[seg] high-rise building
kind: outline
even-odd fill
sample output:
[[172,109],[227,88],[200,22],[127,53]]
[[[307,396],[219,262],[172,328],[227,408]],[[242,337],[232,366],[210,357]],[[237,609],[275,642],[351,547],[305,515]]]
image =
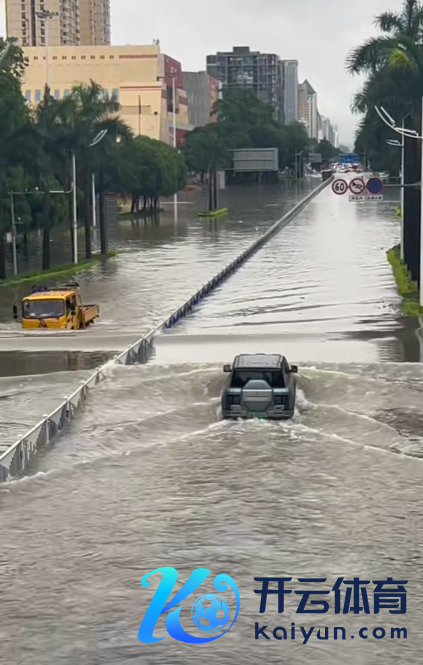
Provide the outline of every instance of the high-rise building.
[[251,90],[260,100],[272,106],[275,119],[280,120],[283,113],[282,103],[283,95],[281,80],[280,58],[275,54],[264,54],[254,51],[250,51],[250,47],[233,47],[232,52],[221,52],[207,56],[207,73],[212,77],[222,82],[223,88],[242,88]]
[[338,125],[333,125],[334,138],[334,142],[333,143],[334,147],[338,149],[339,147],[339,136]]
[[317,140],[318,138],[319,127],[318,118],[317,93],[306,79],[299,87],[298,91],[299,105],[299,119],[306,127],[309,137]]
[[203,71],[201,72],[183,72],[183,87],[186,93],[188,105],[189,124],[195,127],[206,125],[217,120],[216,115],[212,115],[213,107],[219,98],[222,85],[221,83]]
[[280,65],[283,70],[283,119],[285,124],[290,124],[298,120],[298,61],[294,60],[281,60]]
[[[49,0],[47,7],[44,0],[40,0],[39,6],[36,6],[35,0],[6,0],[6,30],[8,38],[15,38],[20,47],[36,46],[97,45],[109,45],[111,40],[110,15],[110,0]],[[45,14],[50,14],[49,19]]]

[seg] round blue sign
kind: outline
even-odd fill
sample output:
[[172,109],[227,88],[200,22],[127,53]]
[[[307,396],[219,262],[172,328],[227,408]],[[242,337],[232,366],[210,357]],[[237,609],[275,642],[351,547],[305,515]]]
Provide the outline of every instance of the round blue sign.
[[379,193],[383,190],[383,185],[382,181],[378,178],[371,178],[367,183],[366,187],[367,187],[368,192],[373,195],[381,194]]

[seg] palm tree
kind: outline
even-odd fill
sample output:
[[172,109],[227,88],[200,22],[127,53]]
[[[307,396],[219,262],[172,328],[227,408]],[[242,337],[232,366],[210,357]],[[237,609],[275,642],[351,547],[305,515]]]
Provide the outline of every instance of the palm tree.
[[[61,108],[61,121],[66,126],[67,132],[66,142],[68,150],[75,153],[84,195],[84,211],[86,258],[90,259],[92,255],[91,242],[91,221],[92,217],[91,194],[92,174],[104,158],[108,142],[115,142],[118,138],[131,135],[131,129],[117,114],[121,106],[115,97],[108,98],[100,85],[91,80],[90,84],[82,84],[74,86],[69,97],[64,102]],[[97,146],[91,147],[92,142],[99,134],[107,130],[106,138]]]
[[[369,142],[371,131],[373,143],[377,145],[378,126],[375,115],[375,106],[383,106],[397,121],[409,114],[409,128],[421,130],[423,86],[423,4],[418,0],[404,0],[401,12],[385,12],[376,18],[375,23],[384,34],[368,39],[360,46],[351,52],[347,60],[347,70],[352,74],[367,74],[368,78],[362,89],[355,97],[352,104],[353,111],[364,114],[359,130],[357,139],[366,135]],[[420,227],[416,222],[419,217],[420,200],[417,191],[404,190],[404,250],[406,263],[415,280],[419,273],[419,258],[416,252],[419,242]],[[416,176],[419,162],[417,151],[421,147],[406,141],[406,163],[412,165],[408,167]]]
[[42,224],[43,236],[42,269],[47,270],[51,267],[50,252],[50,231],[53,223],[51,191],[56,190],[62,190],[63,161],[66,160],[65,146],[66,142],[66,129],[61,121],[62,109],[62,102],[53,99],[46,85],[43,99],[35,110],[31,122],[22,128],[19,138],[27,138],[26,153],[24,161],[26,170],[31,174],[42,198]]

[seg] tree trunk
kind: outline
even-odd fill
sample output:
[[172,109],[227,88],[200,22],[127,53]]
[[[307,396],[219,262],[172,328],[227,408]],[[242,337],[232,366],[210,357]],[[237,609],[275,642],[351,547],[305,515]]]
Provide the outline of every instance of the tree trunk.
[[209,166],[208,173],[208,210],[211,212],[213,209],[213,202],[212,181],[212,171],[210,167]]
[[[50,233],[51,201],[50,192],[46,191],[43,197],[43,231],[42,254],[42,270],[49,270],[51,267],[50,240]],[[46,189],[48,186],[46,184]]]
[[6,279],[7,274],[6,273],[6,248],[5,235],[1,230],[0,232],[0,279]]
[[218,199],[217,178],[217,171],[215,167],[213,170],[213,200],[214,210],[218,210]]
[[131,205],[131,214],[134,214],[136,210],[136,196],[133,192],[132,196]]
[[104,178],[103,170],[100,171],[99,194],[99,221],[100,231],[101,253],[103,255],[108,255],[108,231],[105,213]]
[[84,201],[84,212],[85,234],[85,257],[88,261],[92,258],[91,235],[91,217],[92,213],[91,208],[91,186],[92,180],[91,175],[88,171],[85,176]]

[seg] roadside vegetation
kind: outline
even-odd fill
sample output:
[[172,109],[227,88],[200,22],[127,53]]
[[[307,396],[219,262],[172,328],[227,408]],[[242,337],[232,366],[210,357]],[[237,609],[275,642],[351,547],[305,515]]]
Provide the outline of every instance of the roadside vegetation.
[[400,246],[398,245],[387,251],[387,258],[392,268],[394,277],[397,285],[398,294],[402,297],[402,309],[405,314],[412,317],[418,317],[423,315],[423,309],[419,304],[419,291],[417,283],[410,280],[409,272],[405,264],[401,261],[400,250]]
[[[183,156],[172,147],[144,136],[135,138],[132,132],[119,116],[120,105],[115,98],[106,98],[101,87],[92,80],[89,85],[75,85],[66,99],[55,100],[46,86],[42,101],[33,109],[29,108],[23,96],[21,84],[26,65],[21,49],[12,44],[0,65],[0,280],[6,280],[6,233],[11,231],[11,192],[13,192],[14,211],[19,233],[25,243],[32,232],[40,230],[43,237],[41,270],[51,270],[50,244],[52,228],[68,224],[71,233],[72,207],[72,154],[76,155],[78,220],[83,224],[85,236],[84,261],[92,260],[91,222],[92,218],[92,176],[95,175],[97,192],[100,199],[99,225],[102,255],[107,256],[109,252],[105,227],[105,192],[131,199],[132,212],[147,207],[156,208],[160,197],[169,196],[186,185],[186,168]],[[5,48],[5,42],[0,39],[0,54]],[[95,139],[102,135],[103,139],[96,144]]]
[[386,140],[396,139],[401,141],[401,137],[382,122],[374,107],[381,105],[400,126],[403,119],[406,127],[421,132],[421,107],[423,92],[423,4],[418,0],[404,0],[399,11],[393,12],[387,11],[376,17],[374,23],[380,34],[367,40],[350,53],[346,65],[350,75],[365,75],[365,83],[354,98],[352,104],[352,111],[361,116],[355,142],[355,151],[369,160],[373,169],[377,171],[387,171],[393,175],[398,175],[401,158],[401,149],[387,145]]

